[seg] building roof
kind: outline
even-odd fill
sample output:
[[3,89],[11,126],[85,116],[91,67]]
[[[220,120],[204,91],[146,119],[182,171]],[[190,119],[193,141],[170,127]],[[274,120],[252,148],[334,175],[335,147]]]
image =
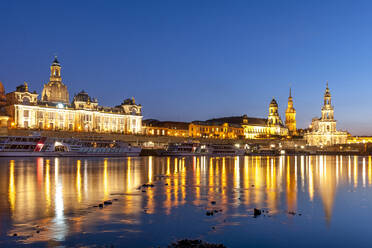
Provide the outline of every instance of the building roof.
[[270,105],[273,105],[278,106],[278,105],[275,99],[273,98],[270,103]]
[[60,66],[60,64],[57,58],[57,56],[55,56],[52,64],[54,66]]
[[[241,116],[237,116],[225,117],[210,119],[205,122],[212,123],[216,123],[220,125],[221,125],[224,123],[240,125],[246,124],[251,125],[256,125],[265,126],[267,122],[267,118],[263,118],[249,117],[245,115]],[[246,120],[248,121],[243,121]]]
[[83,90],[82,91],[75,95],[74,97],[74,101],[89,102],[97,102],[97,99],[91,98],[88,94],[88,93]]
[[187,122],[166,121],[161,121],[154,119],[147,119],[142,121],[144,126],[157,127],[162,127],[172,129],[188,130],[189,126],[189,123]]

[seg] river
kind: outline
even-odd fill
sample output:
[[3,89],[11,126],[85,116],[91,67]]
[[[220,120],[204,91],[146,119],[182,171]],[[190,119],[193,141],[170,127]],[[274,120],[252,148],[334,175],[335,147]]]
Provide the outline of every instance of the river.
[[[0,246],[28,245],[36,247],[73,246],[164,247],[180,239],[200,239],[214,243],[221,243],[230,247],[372,247],[371,233],[372,213],[372,168],[371,157],[351,156],[289,156],[271,157],[248,156],[244,157],[188,157],[182,158],[164,157],[112,158],[0,158]],[[253,208],[262,210],[261,215],[255,216]],[[105,201],[113,202],[101,208],[97,206]],[[152,184],[154,187],[139,187],[144,184]],[[212,211],[214,215],[206,215],[207,211]]]

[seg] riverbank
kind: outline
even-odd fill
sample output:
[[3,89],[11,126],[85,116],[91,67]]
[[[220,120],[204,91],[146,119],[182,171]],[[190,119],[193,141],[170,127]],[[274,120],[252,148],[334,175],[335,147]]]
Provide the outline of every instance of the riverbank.
[[151,155],[153,156],[160,155],[163,150],[167,147],[169,143],[174,143],[193,142],[205,144],[239,144],[241,147],[248,144],[250,146],[255,148],[247,153],[247,155],[265,155],[265,152],[258,151],[261,149],[268,151],[268,155],[281,155],[280,151],[284,150],[285,154],[292,155],[299,155],[303,154],[312,155],[368,155],[372,154],[372,143],[338,145],[322,147],[311,147],[307,146],[305,140],[301,139],[259,139],[255,140],[245,139],[221,139],[199,138],[182,137],[160,136],[137,135],[110,133],[95,133],[79,132],[57,131],[39,131],[23,129],[10,129],[2,135],[17,136],[29,136],[36,133],[46,137],[69,138],[100,140],[114,140],[126,142],[134,146],[140,146],[144,149],[141,155]]

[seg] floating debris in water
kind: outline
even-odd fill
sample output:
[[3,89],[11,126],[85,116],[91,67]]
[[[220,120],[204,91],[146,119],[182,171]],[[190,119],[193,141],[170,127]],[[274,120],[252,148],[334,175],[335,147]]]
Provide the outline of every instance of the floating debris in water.
[[150,187],[151,188],[155,186],[154,184],[143,184],[142,187],[146,188]]
[[254,208],[254,217],[256,217],[260,215],[261,215],[261,210],[260,210],[256,208]]
[[207,211],[206,214],[208,216],[213,216],[214,212],[215,211]]

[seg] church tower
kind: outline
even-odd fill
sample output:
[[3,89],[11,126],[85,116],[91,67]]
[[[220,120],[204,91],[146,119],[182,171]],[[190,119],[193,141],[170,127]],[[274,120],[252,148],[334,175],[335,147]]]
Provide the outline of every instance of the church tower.
[[291,135],[296,134],[296,111],[294,107],[293,106],[293,101],[291,93],[291,88],[290,88],[288,100],[288,105],[285,114],[285,123]]
[[334,109],[332,105],[331,104],[331,96],[330,91],[328,87],[328,83],[327,81],[324,97],[324,104],[321,110],[321,113],[322,117],[321,117],[319,125],[323,132],[335,132],[336,130],[336,120],[334,120]]
[[49,83],[45,84],[42,93],[42,102],[54,104],[62,103],[65,104],[69,104],[69,96],[68,92],[67,87],[66,85],[62,83],[61,72],[61,66],[59,62],[56,56],[50,68],[51,71]]
[[269,107],[268,124],[271,125],[279,125],[281,121],[280,118],[278,111],[278,105],[274,97],[270,103]]

